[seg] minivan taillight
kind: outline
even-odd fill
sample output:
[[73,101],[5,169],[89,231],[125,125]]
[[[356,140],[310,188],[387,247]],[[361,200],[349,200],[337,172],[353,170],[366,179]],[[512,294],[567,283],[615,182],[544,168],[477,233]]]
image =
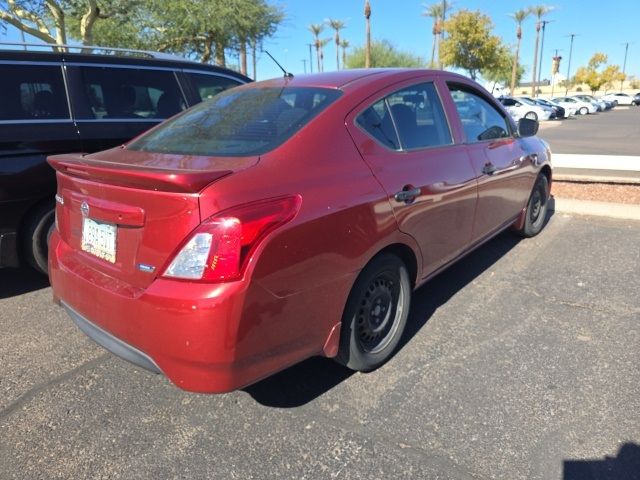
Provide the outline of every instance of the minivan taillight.
[[227,210],[204,221],[191,235],[189,239],[181,248],[163,273],[164,277],[207,282],[218,282],[236,280],[241,277],[248,260],[259,243],[266,235],[295,217],[301,205],[301,197],[296,195],[256,202]]

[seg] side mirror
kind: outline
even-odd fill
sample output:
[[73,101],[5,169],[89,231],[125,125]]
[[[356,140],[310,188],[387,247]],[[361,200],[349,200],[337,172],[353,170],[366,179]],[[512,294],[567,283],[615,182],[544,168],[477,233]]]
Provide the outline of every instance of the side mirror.
[[538,132],[539,124],[537,120],[530,119],[526,118],[521,118],[518,123],[518,133],[520,137],[529,137],[534,136]]

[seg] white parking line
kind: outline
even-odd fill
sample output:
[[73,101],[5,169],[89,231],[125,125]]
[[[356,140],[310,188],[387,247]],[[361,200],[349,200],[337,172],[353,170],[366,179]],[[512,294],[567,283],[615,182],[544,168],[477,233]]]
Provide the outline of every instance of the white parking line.
[[554,167],[565,168],[601,169],[606,170],[640,171],[640,156],[606,155],[565,154],[552,154],[552,163]]

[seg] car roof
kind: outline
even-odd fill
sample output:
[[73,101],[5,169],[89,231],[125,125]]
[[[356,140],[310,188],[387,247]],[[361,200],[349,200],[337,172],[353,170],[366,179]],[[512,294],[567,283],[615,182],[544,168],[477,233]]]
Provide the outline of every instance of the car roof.
[[309,87],[332,88],[344,90],[352,87],[371,83],[393,83],[417,77],[430,76],[434,77],[443,76],[453,80],[469,82],[468,78],[454,73],[437,70],[392,68],[371,68],[369,69],[349,69],[337,71],[302,75],[286,78],[284,76],[254,83],[254,87]]
[[230,69],[204,64],[174,55],[166,55],[158,54],[157,56],[152,52],[133,51],[131,54],[124,52],[115,55],[67,52],[37,51],[30,50],[26,51],[0,48],[0,61],[30,62],[57,62],[114,65],[149,66],[165,68],[204,70],[234,76],[246,82],[251,80],[247,77]]

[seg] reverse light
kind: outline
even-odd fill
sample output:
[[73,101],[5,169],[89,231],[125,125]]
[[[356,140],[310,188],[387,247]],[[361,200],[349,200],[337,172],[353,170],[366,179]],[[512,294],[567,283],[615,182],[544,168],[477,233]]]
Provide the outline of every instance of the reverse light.
[[180,249],[164,272],[164,277],[207,282],[215,282],[235,280],[241,277],[248,260],[255,249],[267,234],[294,218],[301,205],[301,196],[288,196],[249,204],[233,208],[212,217],[202,223]]

